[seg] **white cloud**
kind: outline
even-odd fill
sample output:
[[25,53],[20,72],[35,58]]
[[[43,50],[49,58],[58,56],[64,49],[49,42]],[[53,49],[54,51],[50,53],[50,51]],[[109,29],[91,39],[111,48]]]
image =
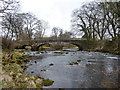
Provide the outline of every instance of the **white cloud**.
[[[83,1],[84,2],[87,0],[20,0],[21,4],[21,8],[23,12],[31,12],[35,14],[39,19],[42,19],[49,22],[51,28],[55,26],[61,27],[62,28],[66,30],[69,30],[70,28],[70,24],[71,14],[73,10],[80,7]],[[50,33],[50,31],[47,32]],[[91,1],[93,0],[88,0]]]

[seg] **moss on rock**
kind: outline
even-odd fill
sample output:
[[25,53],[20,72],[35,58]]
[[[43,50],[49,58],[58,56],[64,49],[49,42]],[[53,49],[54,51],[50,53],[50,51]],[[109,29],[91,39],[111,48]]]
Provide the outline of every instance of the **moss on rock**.
[[72,62],[67,65],[78,65],[78,62]]
[[42,85],[43,84],[45,86],[47,86],[52,85],[54,81],[47,79],[43,79]]

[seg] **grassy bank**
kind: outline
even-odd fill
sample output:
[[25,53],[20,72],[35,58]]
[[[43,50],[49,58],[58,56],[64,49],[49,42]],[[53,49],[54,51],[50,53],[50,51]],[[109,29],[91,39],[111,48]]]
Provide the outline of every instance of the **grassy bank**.
[[94,51],[97,52],[95,51],[100,52],[109,53],[116,54],[120,55],[120,45],[118,40],[114,41],[106,40],[90,40],[88,41],[83,41],[81,45],[83,48],[83,50],[88,51]]
[[2,65],[1,63],[2,71],[0,72],[1,80],[1,87],[4,88],[42,88],[42,86],[45,86],[50,85],[54,82],[52,80],[40,78],[41,77],[37,77],[27,74],[23,73],[25,68],[27,68],[21,64],[28,62],[28,61],[33,58],[26,55],[24,55],[21,53],[25,51],[21,50],[15,50],[11,52],[10,53],[6,52],[3,52],[2,57]]
[[97,52],[108,53],[118,55],[120,55],[120,51],[117,50],[113,51],[115,50],[111,50],[99,49],[85,49],[85,51],[87,51],[92,52],[90,51]]

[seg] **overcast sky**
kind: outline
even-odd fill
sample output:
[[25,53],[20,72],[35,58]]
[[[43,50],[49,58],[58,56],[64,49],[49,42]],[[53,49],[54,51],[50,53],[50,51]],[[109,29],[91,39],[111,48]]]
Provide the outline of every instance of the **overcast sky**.
[[30,12],[36,15],[37,18],[42,19],[48,22],[50,27],[50,28],[48,32],[47,30],[48,35],[51,31],[50,30],[51,28],[52,30],[52,27],[56,26],[68,31],[70,30],[70,26],[71,14],[74,9],[79,8],[80,8],[80,6],[85,2],[92,1],[94,0],[86,0],[88,1],[84,0],[20,0],[21,7],[21,11],[24,12]]

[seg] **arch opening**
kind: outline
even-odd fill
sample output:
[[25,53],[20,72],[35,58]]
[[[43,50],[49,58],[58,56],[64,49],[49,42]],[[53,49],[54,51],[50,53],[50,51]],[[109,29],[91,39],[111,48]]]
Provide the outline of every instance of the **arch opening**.
[[41,44],[37,46],[37,50],[50,50],[51,46],[52,45],[48,43],[45,43]]
[[74,43],[70,43],[78,47],[78,50],[83,50],[83,46],[82,48],[79,44]]

